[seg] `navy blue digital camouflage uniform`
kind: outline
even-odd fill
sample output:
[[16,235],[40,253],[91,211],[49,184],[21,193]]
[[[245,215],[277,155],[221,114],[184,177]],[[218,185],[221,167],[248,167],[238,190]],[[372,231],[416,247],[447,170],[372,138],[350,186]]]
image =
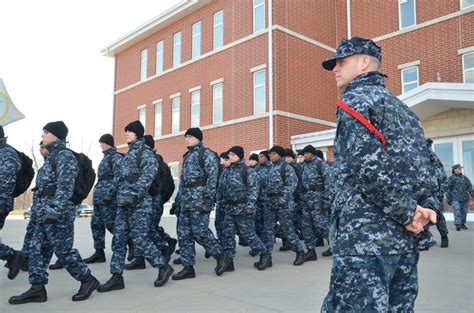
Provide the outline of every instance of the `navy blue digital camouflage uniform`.
[[222,233],[224,221],[225,212],[226,212],[224,197],[225,187],[228,183],[227,179],[229,168],[223,168],[218,181],[217,194],[216,199],[215,220],[215,224],[216,234],[222,245],[222,240],[223,236]]
[[[303,213],[303,229],[304,241],[307,249],[316,249],[316,240],[318,236],[328,239],[328,229],[329,223],[328,216],[322,209],[323,194],[326,188],[325,183],[325,177],[327,176],[328,166],[314,156],[311,161],[306,161],[301,165],[302,171],[302,187],[301,202]],[[321,169],[321,175],[319,174],[317,169],[318,163],[320,163]]]
[[268,206],[268,198],[266,195],[266,190],[268,175],[270,171],[271,167],[271,161],[267,161],[266,163],[257,165],[257,170],[259,181],[259,192],[257,200],[257,205],[255,217],[255,229],[257,234],[259,238],[263,239],[264,229],[264,221],[265,211]]
[[[145,146],[143,138],[139,138],[136,142],[129,144],[129,150],[123,158],[118,179],[117,204],[118,206],[112,243],[113,254],[110,266],[110,270],[112,274],[122,274],[124,267],[127,248],[127,240],[131,238],[135,249],[140,252],[151,265],[156,268],[162,268],[167,264],[165,259],[153,241],[150,232],[152,228],[152,198],[148,191],[154,178],[158,172],[158,162],[153,151]],[[138,151],[143,148],[140,163],[137,160]]]
[[[282,236],[288,239],[290,245],[293,251],[298,252],[303,252],[303,247],[295,231],[293,220],[294,205],[293,194],[297,186],[298,178],[293,168],[285,162],[284,158],[280,158],[279,162],[273,163],[267,178],[266,195],[268,199],[268,205],[265,211],[264,224],[264,242],[269,254],[273,249],[276,232],[276,223],[279,222],[281,228]],[[281,172],[281,166],[285,166],[284,182]]]
[[449,177],[448,181],[448,185],[446,195],[453,209],[454,217],[454,225],[462,225],[466,223],[466,220],[468,209],[469,194],[474,197],[474,193],[472,189],[472,185],[469,179],[465,175],[461,174],[454,174]]
[[441,236],[447,236],[448,231],[445,218],[443,214],[444,210],[444,206],[443,199],[444,201],[444,196],[448,188],[448,178],[445,171],[444,167],[442,163],[429,145],[430,159],[431,163],[435,170],[435,173],[438,184],[438,188],[436,196],[439,202],[439,208],[440,214],[436,226]]
[[[17,153],[13,148],[6,144],[6,138],[0,138],[0,209],[5,209],[9,211],[13,210],[13,195],[16,182],[16,178],[20,170],[21,162]],[[4,260],[8,260],[14,256],[14,250],[10,247],[0,242],[0,259]],[[3,229],[6,217],[0,217],[0,230]]]
[[[48,280],[47,268],[54,252],[73,278],[79,281],[90,277],[90,271],[77,250],[73,248],[74,234],[74,222],[76,214],[76,205],[70,200],[73,194],[76,177],[79,171],[76,158],[72,152],[66,149],[64,140],[59,140],[47,145],[48,155],[42,169],[38,174],[36,181],[37,204],[34,209],[36,221],[29,254],[29,282],[33,285],[47,284]],[[53,224],[46,224],[43,219],[47,213],[59,216],[60,221]],[[53,158],[56,165],[51,164]]]
[[438,209],[437,199],[433,196],[436,185],[420,121],[412,111],[385,88],[383,75],[377,72],[370,72],[359,75],[347,87],[342,96],[342,101],[369,120],[386,137],[387,145],[384,149],[380,140],[364,126],[341,109],[337,109],[337,131],[334,145],[335,151],[334,173],[336,180],[336,194],[332,207],[330,235],[332,251],[334,255],[330,289],[322,308],[323,312],[342,311],[367,312],[371,311],[384,312],[390,311],[405,312],[413,312],[414,302],[418,292],[417,275],[418,249],[415,235],[404,228],[412,221],[417,205]]
[[238,163],[232,164],[228,170],[225,186],[223,188],[223,200],[225,203],[225,214],[224,218],[221,242],[228,257],[234,258],[236,253],[235,249],[236,245],[235,237],[237,233],[248,243],[252,250],[258,254],[262,254],[266,252],[265,246],[256,233],[254,219],[257,198],[259,190],[258,175],[255,170],[251,168],[247,168],[247,181],[244,182],[243,168],[246,167],[244,160],[240,160]]
[[[214,204],[217,190],[218,170],[219,163],[216,155],[200,143],[193,147],[188,147],[188,151],[184,157],[178,192],[177,196],[179,205],[179,216],[177,222],[177,234],[181,260],[184,267],[194,266],[195,262],[195,244],[196,242],[204,247],[206,251],[216,258],[222,256],[224,252],[223,248],[214,236],[209,227],[209,214]],[[199,153],[200,149],[205,149],[203,156],[204,165],[204,169],[201,168],[199,161]]]
[[115,147],[112,147],[103,152],[104,156],[99,165],[97,175],[98,180],[93,191],[93,208],[94,212],[91,221],[91,227],[94,243],[94,248],[97,250],[101,250],[105,249],[105,233],[106,229],[113,234],[115,220],[117,208],[117,201],[116,197],[118,180],[113,178],[119,176],[122,159],[122,156],[118,154]]

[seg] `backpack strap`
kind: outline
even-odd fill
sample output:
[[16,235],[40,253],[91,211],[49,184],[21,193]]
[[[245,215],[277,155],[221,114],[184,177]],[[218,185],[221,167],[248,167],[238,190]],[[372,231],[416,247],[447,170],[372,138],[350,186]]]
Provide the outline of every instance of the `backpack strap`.
[[282,181],[283,184],[285,184],[286,176],[286,168],[287,164],[284,160],[283,163],[280,169],[280,174]]
[[363,125],[371,132],[377,136],[381,142],[383,150],[386,146],[386,140],[384,136],[366,119],[359,113],[357,112],[346,104],[339,98],[338,97],[337,102],[338,107],[345,111],[347,113],[358,121]]
[[51,159],[52,157],[51,162],[51,168],[52,168],[54,173],[56,174],[56,158],[57,156],[61,151],[68,150],[72,152],[73,154],[75,153],[71,150],[67,148],[63,148],[65,149],[61,149],[56,152],[57,153],[52,154]]
[[247,166],[244,165],[242,168],[240,173],[241,177],[242,180],[246,188],[248,188],[248,170]]
[[202,146],[201,147],[198,153],[198,159],[199,165],[203,173],[206,180],[207,182],[207,174],[205,170],[204,158],[204,154],[206,149],[208,149]]

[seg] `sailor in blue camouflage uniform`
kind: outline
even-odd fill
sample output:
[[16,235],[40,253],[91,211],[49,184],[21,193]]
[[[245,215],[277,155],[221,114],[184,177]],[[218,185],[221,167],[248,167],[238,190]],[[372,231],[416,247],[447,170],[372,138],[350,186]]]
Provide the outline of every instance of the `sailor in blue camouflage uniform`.
[[[3,229],[6,218],[11,210],[13,210],[13,196],[16,183],[16,179],[21,167],[21,161],[16,151],[7,144],[5,134],[2,126],[0,126],[0,230]],[[0,242],[0,259],[7,261],[7,266],[9,268],[8,279],[14,279],[17,275],[23,261],[23,255],[20,251],[16,251],[12,248]]]
[[177,197],[178,198],[179,208],[177,224],[178,241],[180,250],[180,258],[184,269],[172,276],[172,280],[180,280],[195,277],[194,265],[195,263],[195,244],[196,242],[203,246],[217,261],[217,265],[214,272],[219,276],[223,274],[227,267],[227,259],[223,248],[209,228],[209,216],[215,201],[217,190],[218,172],[219,161],[214,153],[205,147],[202,142],[203,138],[203,134],[199,128],[189,128],[185,133],[185,140],[188,150],[184,156]]
[[127,242],[130,237],[134,247],[141,251],[148,262],[155,268],[159,268],[158,276],[154,283],[154,287],[161,287],[168,281],[173,272],[173,268],[169,265],[153,241],[150,232],[152,228],[152,198],[149,193],[149,189],[158,171],[158,162],[153,151],[145,146],[144,139],[144,128],[140,121],[133,121],[125,127],[125,137],[130,149],[123,157],[118,176],[117,203],[118,207],[116,216],[112,248],[113,254],[110,266],[111,278],[99,287],[98,292],[107,292],[124,288],[123,273],[127,249]]
[[[276,223],[279,221],[283,237],[287,238],[292,250],[297,254],[293,265],[298,266],[304,264],[304,249],[295,231],[293,220],[292,212],[294,212],[294,206],[293,193],[297,187],[298,179],[294,170],[291,166],[287,164],[284,158],[285,154],[284,148],[280,146],[273,146],[269,152],[269,157],[272,162],[272,166],[267,178],[266,195],[268,199],[264,220],[264,242],[269,253],[273,250],[276,232]],[[257,262],[254,264],[260,271],[267,267],[271,266],[271,256],[268,261],[264,263]]]
[[454,164],[452,167],[452,175],[449,177],[446,195],[449,204],[452,206],[454,215],[454,223],[457,231],[469,229],[465,226],[468,210],[469,194],[474,198],[474,192],[472,188],[472,184],[470,180],[466,176],[462,174],[462,168],[461,164]]
[[318,235],[324,238],[328,239],[328,221],[327,216],[323,210],[323,194],[326,188],[325,183],[325,179],[329,167],[316,157],[316,149],[311,145],[306,145],[303,150],[305,161],[301,166],[302,170],[302,191],[301,200],[303,215],[303,230],[304,240],[307,250],[305,257],[305,261],[317,261],[316,246],[316,240]]
[[[270,171],[272,164],[269,158],[268,151],[264,150],[258,154],[259,162],[257,167],[257,171],[259,179],[259,192],[257,200],[257,205],[255,217],[255,229],[258,236],[263,240],[264,228],[264,221],[265,209],[267,206],[268,199],[266,196],[266,190],[268,175]],[[255,253],[251,252],[251,255],[256,255]]]
[[[429,222],[436,223],[437,200],[433,196],[436,185],[420,121],[412,111],[385,88],[384,75],[378,72],[381,60],[381,49],[371,40],[355,37],[342,40],[335,55],[323,62],[323,68],[334,71],[337,86],[342,92],[342,102],[338,101],[336,138],[334,144],[334,174],[337,178],[336,194],[332,206],[330,235],[332,251],[334,255],[329,292],[323,303],[322,312],[413,312],[418,289],[417,265],[419,253],[415,238]],[[369,124],[363,120],[369,121],[373,128],[369,131]],[[360,121],[354,118],[359,113]]]
[[234,271],[234,266],[233,259],[236,254],[236,244],[235,237],[238,231],[243,239],[247,242],[253,251],[260,255],[260,263],[264,264],[269,261],[270,255],[267,251],[265,246],[259,237],[255,234],[255,228],[254,217],[259,189],[258,180],[258,175],[254,169],[246,167],[244,159],[244,149],[240,146],[234,146],[229,149],[228,153],[231,164],[228,170],[226,181],[223,191],[226,212],[225,212],[222,235],[222,243],[229,259],[228,263],[227,271]]
[[222,243],[223,234],[222,234],[224,218],[226,210],[225,205],[224,197],[225,187],[227,184],[227,175],[229,171],[230,164],[229,158],[228,151],[220,153],[220,165],[222,168],[222,170],[218,180],[217,194],[216,198],[215,219],[215,225],[216,233],[218,240]]
[[105,134],[100,137],[99,142],[104,155],[99,165],[97,175],[97,183],[94,188],[93,193],[93,215],[91,219],[91,228],[93,237],[95,253],[88,258],[84,259],[85,264],[106,262],[104,250],[105,248],[105,238],[106,228],[112,235],[113,232],[117,208],[116,194],[118,181],[113,178],[118,177],[122,160],[122,156],[118,154],[114,144],[114,137],[110,134]]
[[98,288],[99,283],[82,259],[78,251],[73,248],[74,234],[74,222],[76,214],[76,206],[71,200],[74,191],[75,181],[79,171],[77,159],[71,151],[66,148],[65,140],[68,133],[68,127],[61,121],[47,123],[43,128],[42,141],[48,150],[48,154],[37,181],[37,203],[35,210],[37,220],[29,252],[29,281],[32,286],[29,290],[18,296],[10,297],[9,304],[19,304],[31,302],[43,302],[47,300],[47,296],[45,286],[48,282],[47,267],[54,251],[71,276],[76,280],[81,282],[81,286],[78,292],[72,297],[73,302],[85,300]]

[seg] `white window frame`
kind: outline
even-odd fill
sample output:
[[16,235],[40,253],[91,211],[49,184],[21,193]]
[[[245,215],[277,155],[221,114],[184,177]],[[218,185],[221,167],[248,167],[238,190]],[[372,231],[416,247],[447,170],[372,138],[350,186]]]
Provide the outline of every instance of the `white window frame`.
[[[161,101],[159,101],[154,104],[155,106],[155,124],[154,137],[157,138],[162,136],[163,131],[162,127],[163,123],[163,102]],[[157,109],[160,108],[159,120],[157,117]],[[159,126],[159,127],[156,126],[160,125]]]
[[[201,21],[197,22],[192,25],[192,54],[191,58],[193,59],[199,57],[201,54],[201,38],[202,26]],[[198,25],[199,23],[199,33],[195,33],[195,26]],[[198,42],[198,47],[196,47],[195,40],[199,41]]]
[[[190,92],[191,102],[191,127],[200,127],[200,98],[201,92],[200,94],[200,89],[198,89]],[[193,120],[193,107],[194,107],[197,106],[198,108],[198,115],[197,120]],[[198,95],[198,99],[197,102],[194,102],[194,98],[193,96],[197,94]]]
[[[219,49],[223,47],[224,45],[224,12],[225,11],[221,10],[213,14],[213,50]],[[216,29],[220,27],[222,27],[222,43],[220,46],[216,46]],[[217,14],[219,14],[222,13],[222,22],[216,24],[216,18]]]
[[[180,109],[181,105],[180,96],[176,96],[172,98],[171,99],[171,134],[178,134],[180,130]],[[178,102],[178,108],[179,109],[175,110],[174,106],[176,99]],[[177,120],[175,120],[175,114],[173,114],[177,111],[178,112],[177,116]],[[177,130],[176,128],[177,125]]]
[[[162,73],[164,70],[164,41],[162,40],[158,42],[157,41],[156,48],[156,69],[155,73],[158,74]],[[160,62],[159,62],[161,59],[161,65]],[[160,48],[161,46],[161,50]]]
[[[173,34],[173,68],[179,66],[181,63],[181,49],[182,37],[181,32],[177,32]],[[179,42],[177,42],[178,34],[179,36]]]
[[148,50],[147,48],[140,50],[140,81],[143,81],[147,79],[148,75],[147,71],[148,65]]
[[465,53],[462,56],[462,64],[463,78],[463,82],[466,83],[466,72],[469,71],[474,71],[474,67],[467,69],[465,67],[465,57],[468,55],[473,55],[474,57],[474,50],[473,52]]
[[[449,164],[445,168],[446,170],[452,166],[454,164],[458,163],[464,166],[465,163],[463,157],[462,143],[465,141],[469,141],[474,140],[474,135],[468,135],[464,136],[456,136],[444,138],[437,139],[433,139],[433,150],[436,154],[436,145],[439,144],[452,143],[453,147],[453,164]],[[445,173],[449,176],[452,174],[450,170]]]
[[463,6],[463,0],[460,0],[460,9],[463,10],[471,7],[474,6],[474,3],[466,6]]
[[[266,69],[261,69],[263,70],[260,70],[253,72],[253,99],[254,115],[263,113],[267,111],[266,102]],[[260,88],[263,87],[264,93],[264,108],[263,112],[257,112],[257,111],[256,104],[257,106],[256,99],[256,92],[258,88]],[[262,73],[262,71],[264,76],[264,80],[263,84],[256,85],[256,78],[257,74]]]
[[[137,107],[138,115],[138,120],[141,122],[145,129],[146,129],[146,105],[142,105]],[[143,120],[142,117],[142,112],[143,114]]]
[[417,66],[411,66],[413,67],[409,67],[401,69],[401,78],[402,90],[402,94],[409,92],[405,90],[405,85],[410,84],[411,84],[416,81],[404,82],[404,72],[407,72],[405,71],[416,69],[417,78],[416,83],[417,83],[417,87],[414,88],[420,87],[419,86],[419,67]]
[[[266,2],[265,0],[261,0],[264,1],[261,3],[256,5],[256,1],[260,1],[258,0],[253,0],[253,32],[255,33],[264,30],[266,27],[266,22],[265,18],[266,10],[265,6]],[[263,5],[263,28],[258,30],[256,30],[256,22],[257,16],[256,12],[259,7],[262,7]]]
[[[223,82],[218,82],[220,83],[213,84],[212,87],[213,110],[213,124],[218,124],[223,122],[224,118],[224,111],[223,113],[224,108],[223,97],[224,93],[223,86]],[[219,122],[218,120],[217,122],[215,113],[216,111],[216,101],[217,99],[221,99],[221,118]],[[221,97],[216,97],[216,89],[219,85],[221,88]]]
[[399,20],[399,30],[406,29],[413,26],[417,25],[416,10],[416,0],[413,0],[413,9],[414,19],[414,23],[408,26],[402,27],[402,15],[401,4],[409,0],[398,0],[398,6],[399,16],[398,14]]

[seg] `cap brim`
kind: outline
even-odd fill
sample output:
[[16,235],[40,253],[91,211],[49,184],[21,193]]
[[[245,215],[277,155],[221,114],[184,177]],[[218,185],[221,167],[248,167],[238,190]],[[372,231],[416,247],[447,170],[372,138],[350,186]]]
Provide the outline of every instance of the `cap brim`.
[[339,58],[334,57],[330,57],[332,58],[326,59],[326,60],[322,62],[322,66],[325,70],[332,71],[336,64],[336,60]]

